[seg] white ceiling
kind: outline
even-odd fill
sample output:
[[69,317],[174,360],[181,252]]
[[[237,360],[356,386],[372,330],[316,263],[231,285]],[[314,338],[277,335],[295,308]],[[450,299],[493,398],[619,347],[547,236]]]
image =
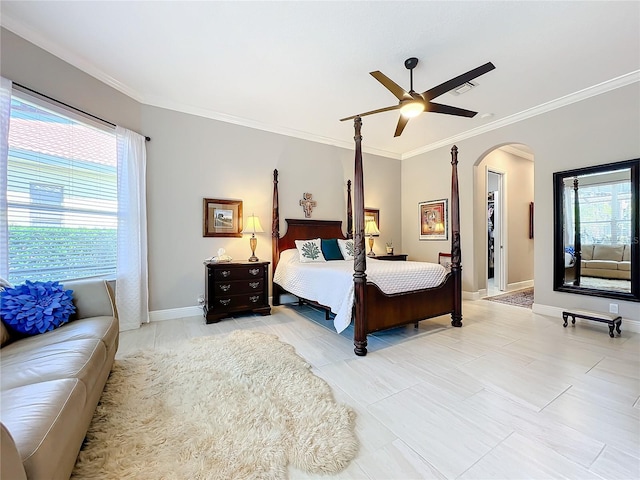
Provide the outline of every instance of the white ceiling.
[[396,104],[398,100],[368,73],[378,69],[408,91],[410,77],[403,60],[414,55],[421,61],[414,71],[414,88],[419,93],[491,60],[497,69],[477,78],[478,87],[462,95],[444,94],[435,101],[479,112],[473,119],[426,112],[409,122],[401,137],[393,138],[398,111],[363,117],[364,150],[394,158],[408,157],[621,86],[640,81],[640,1],[443,2],[437,1],[403,2],[246,2],[124,1],[112,2],[0,1],[1,25],[145,104],[153,105],[349,148],[353,147],[353,123],[337,120],[355,114]]

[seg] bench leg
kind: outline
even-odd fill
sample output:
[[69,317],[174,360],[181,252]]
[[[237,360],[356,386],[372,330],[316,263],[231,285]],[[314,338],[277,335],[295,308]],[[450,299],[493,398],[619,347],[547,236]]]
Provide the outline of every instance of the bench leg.
[[609,336],[612,338],[614,338],[614,324],[612,321],[609,325]]
[[616,330],[618,334],[621,334],[621,320],[619,320],[616,324]]
[[566,329],[568,322],[568,314],[564,313],[563,314],[563,321],[564,319],[563,327],[565,327]]

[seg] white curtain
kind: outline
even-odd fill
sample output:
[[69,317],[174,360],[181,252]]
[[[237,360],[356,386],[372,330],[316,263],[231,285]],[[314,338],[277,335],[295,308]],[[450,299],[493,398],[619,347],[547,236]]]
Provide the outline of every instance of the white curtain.
[[10,117],[12,82],[4,77],[0,77],[0,278],[8,278],[8,243],[7,194],[7,173],[8,151],[8,141]]
[[118,167],[118,220],[117,243],[116,301],[121,331],[138,328],[141,323],[149,322],[148,297],[147,236],[146,203],[146,152],[145,137],[121,127],[116,127]]

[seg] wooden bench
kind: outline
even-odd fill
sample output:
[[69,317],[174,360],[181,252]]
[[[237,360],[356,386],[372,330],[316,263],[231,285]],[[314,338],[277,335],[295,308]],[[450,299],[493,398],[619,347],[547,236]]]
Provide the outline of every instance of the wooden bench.
[[609,327],[609,336],[614,339],[614,326],[618,334],[621,334],[621,325],[622,317],[616,314],[612,314],[583,311],[563,311],[562,314],[564,322],[563,327],[567,328],[568,321],[568,317],[572,317],[572,325],[575,325],[576,318],[590,320],[600,322],[607,323]]

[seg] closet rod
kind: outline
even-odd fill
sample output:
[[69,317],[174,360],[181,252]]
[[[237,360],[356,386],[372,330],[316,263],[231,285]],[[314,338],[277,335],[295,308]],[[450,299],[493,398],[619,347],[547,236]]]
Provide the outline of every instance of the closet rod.
[[[12,85],[17,87],[28,92],[33,93],[56,103],[76,111],[84,115],[88,116],[108,125],[112,126],[115,128],[117,125],[109,121],[92,114],[73,106],[51,97],[47,95],[32,89],[16,82],[13,82]],[[148,136],[144,136],[146,141],[150,141],[152,139]]]

